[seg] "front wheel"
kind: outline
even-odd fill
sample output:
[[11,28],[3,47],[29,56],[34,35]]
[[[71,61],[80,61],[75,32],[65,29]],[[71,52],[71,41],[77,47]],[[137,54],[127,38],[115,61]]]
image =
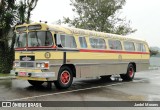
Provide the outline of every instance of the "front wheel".
[[126,74],[122,74],[120,75],[123,80],[126,81],[132,81],[134,78],[135,73],[135,69],[133,65],[131,64],[129,64],[127,69],[127,73]]
[[71,69],[69,67],[66,66],[62,67],[59,71],[57,81],[54,82],[55,86],[59,89],[66,89],[70,87],[73,81],[73,73]]
[[40,81],[28,80],[29,83],[33,86],[41,86],[44,82],[45,81]]

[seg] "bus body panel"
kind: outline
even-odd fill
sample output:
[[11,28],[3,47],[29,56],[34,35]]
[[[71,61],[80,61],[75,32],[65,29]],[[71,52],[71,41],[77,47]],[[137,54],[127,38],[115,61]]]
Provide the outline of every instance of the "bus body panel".
[[[136,72],[141,71],[147,70],[149,66],[149,58],[150,58],[148,45],[145,41],[133,39],[131,38],[127,38],[117,35],[98,32],[79,29],[71,28],[67,28],[59,26],[49,26],[45,24],[38,23],[38,25],[41,25],[41,30],[33,30],[29,31],[29,30],[23,32],[27,32],[26,33],[34,31],[47,31],[51,32],[53,39],[53,44],[55,44],[51,47],[47,47],[43,48],[39,47],[34,47],[20,49],[16,49],[15,52],[15,62],[21,62],[21,58],[22,56],[26,56],[26,57],[30,56],[34,57],[34,61],[37,62],[45,61],[49,62],[49,69],[41,69],[25,67],[17,68],[13,68],[13,74],[18,74],[21,72],[25,72],[28,74],[25,76],[17,76],[18,79],[30,80],[45,81],[56,81],[58,76],[59,71],[63,65],[72,65],[75,67],[76,71],[76,78],[86,78],[104,76],[108,75],[121,74],[126,73],[127,71],[128,66],[131,62],[135,67]],[[74,36],[76,44],[77,44],[77,48],[69,49],[71,48],[59,48],[56,44],[55,34],[71,35]],[[145,52],[135,51],[125,51],[123,43],[125,41],[135,42],[134,43],[134,47],[136,48],[135,44],[140,43],[144,45],[146,50]],[[91,47],[90,40],[91,37],[103,38],[105,41],[106,49],[96,49]],[[109,39],[119,40],[120,41],[122,46],[122,50],[118,50],[110,49],[109,46]],[[87,48],[81,48],[79,40],[79,36],[82,36],[86,38],[87,46],[88,44]],[[42,75],[46,73],[45,77],[30,77],[29,78],[28,73],[33,73],[33,75],[37,75],[38,74]],[[18,27],[25,26],[27,27],[37,25],[37,23],[34,24],[28,24],[17,26]],[[52,75],[50,74],[54,74],[51,78],[46,75]],[[64,53],[66,53],[66,55],[64,58]],[[16,30],[17,32],[15,33],[20,33]]]

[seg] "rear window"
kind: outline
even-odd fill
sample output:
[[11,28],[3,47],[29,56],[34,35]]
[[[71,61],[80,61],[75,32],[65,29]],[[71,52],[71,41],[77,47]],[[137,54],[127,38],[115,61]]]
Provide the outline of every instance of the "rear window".
[[118,50],[122,50],[122,46],[120,41],[118,40],[110,40],[112,39],[108,40],[109,45],[110,49]]

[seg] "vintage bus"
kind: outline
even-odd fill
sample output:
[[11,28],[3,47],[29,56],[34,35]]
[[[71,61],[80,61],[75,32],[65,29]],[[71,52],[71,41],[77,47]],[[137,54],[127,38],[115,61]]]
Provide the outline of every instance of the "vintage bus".
[[106,33],[87,30],[61,26],[55,25],[50,25],[43,23],[35,23],[31,24],[16,25],[15,29],[16,34],[15,47],[15,59],[13,69],[10,73],[15,75],[17,79],[28,80],[29,83],[34,86],[39,86],[46,82],[49,84],[53,82],[57,88],[62,89],[69,88],[71,85],[74,77],[77,78],[84,78],[101,77],[105,79],[109,78],[115,74],[119,74],[122,79],[128,81],[133,80],[135,73],[139,71],[147,70],[149,66],[149,59],[150,55],[148,45],[146,41],[126,37],[118,35]]

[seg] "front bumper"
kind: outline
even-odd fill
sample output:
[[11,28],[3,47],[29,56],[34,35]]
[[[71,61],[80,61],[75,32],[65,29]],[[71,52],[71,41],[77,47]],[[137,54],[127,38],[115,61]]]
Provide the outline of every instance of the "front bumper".
[[51,81],[55,80],[55,72],[27,72],[17,71],[11,70],[10,73],[10,75],[17,76],[15,77],[19,79],[34,80],[38,80],[47,81]]

